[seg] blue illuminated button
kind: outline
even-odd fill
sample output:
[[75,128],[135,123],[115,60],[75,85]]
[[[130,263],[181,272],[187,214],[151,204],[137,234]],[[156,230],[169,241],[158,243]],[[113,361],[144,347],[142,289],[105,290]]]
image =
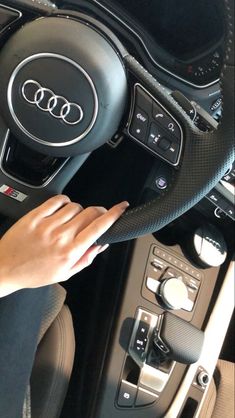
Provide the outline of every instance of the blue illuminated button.
[[166,178],[162,176],[158,177],[155,181],[155,183],[158,189],[162,190],[167,188],[168,184]]

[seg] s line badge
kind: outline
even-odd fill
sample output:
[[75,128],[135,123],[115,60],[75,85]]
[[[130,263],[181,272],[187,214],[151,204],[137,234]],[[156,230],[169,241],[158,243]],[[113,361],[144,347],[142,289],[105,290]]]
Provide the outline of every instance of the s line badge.
[[25,194],[5,184],[0,186],[0,193],[11,198],[20,202],[23,202],[28,196]]

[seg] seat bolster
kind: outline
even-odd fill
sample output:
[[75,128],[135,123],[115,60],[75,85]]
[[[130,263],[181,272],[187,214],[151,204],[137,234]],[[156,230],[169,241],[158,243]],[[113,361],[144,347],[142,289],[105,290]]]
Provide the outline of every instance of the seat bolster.
[[75,348],[75,341],[71,313],[65,304],[61,311],[47,331],[38,347],[33,370],[31,377],[31,402],[32,418],[59,418],[66,394],[73,365]]
[[219,360],[217,364],[218,369],[220,374],[220,381],[217,393],[216,401],[213,413],[211,418],[235,418],[234,387],[235,364],[234,363],[222,360]]

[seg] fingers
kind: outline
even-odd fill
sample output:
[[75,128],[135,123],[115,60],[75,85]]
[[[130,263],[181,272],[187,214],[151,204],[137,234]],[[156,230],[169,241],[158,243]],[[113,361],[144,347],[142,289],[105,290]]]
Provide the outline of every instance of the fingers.
[[113,224],[122,215],[129,205],[129,203],[125,201],[113,207],[108,211],[94,220],[84,229],[78,234],[74,241],[72,245],[72,252],[80,254],[80,255],[85,253],[89,247],[91,247],[97,239],[107,231]]
[[82,206],[80,204],[73,202],[69,202],[63,206],[49,217],[48,217],[46,221],[49,225],[51,229],[54,229],[61,226],[62,225],[68,225],[68,222],[72,220],[76,215],[80,214],[83,210]]
[[105,251],[109,246],[108,244],[103,246],[95,245],[89,248],[86,252],[79,260],[70,270],[71,275],[77,274],[78,273],[85,268],[91,265],[97,255]]
[[[101,216],[105,214],[107,211],[104,207],[88,207],[81,212],[79,213],[75,216],[67,223],[63,225],[61,225],[60,232],[61,234],[65,233],[68,234],[74,238],[76,237],[78,233],[84,229],[89,225],[96,219]],[[58,211],[61,212],[62,210]]]
[[30,212],[31,217],[35,220],[33,221],[39,221],[43,218],[50,216],[53,214],[65,205],[71,202],[68,196],[62,195],[58,195],[49,199],[35,209]]
[[97,245],[93,245],[95,246],[91,246],[85,253],[75,264],[70,270],[70,272],[71,276],[78,273],[84,269],[85,268],[91,265],[94,260],[99,253],[99,252],[102,247]]

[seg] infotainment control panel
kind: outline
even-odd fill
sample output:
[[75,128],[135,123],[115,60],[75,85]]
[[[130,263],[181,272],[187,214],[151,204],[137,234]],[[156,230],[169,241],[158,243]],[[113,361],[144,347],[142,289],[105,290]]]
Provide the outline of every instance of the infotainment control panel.
[[201,282],[203,278],[203,271],[195,268],[191,265],[169,253],[165,250],[157,246],[152,246],[150,250],[145,272],[145,276],[142,289],[142,294],[144,298],[166,310],[174,310],[176,315],[182,317],[187,320],[190,320],[200,291]]

